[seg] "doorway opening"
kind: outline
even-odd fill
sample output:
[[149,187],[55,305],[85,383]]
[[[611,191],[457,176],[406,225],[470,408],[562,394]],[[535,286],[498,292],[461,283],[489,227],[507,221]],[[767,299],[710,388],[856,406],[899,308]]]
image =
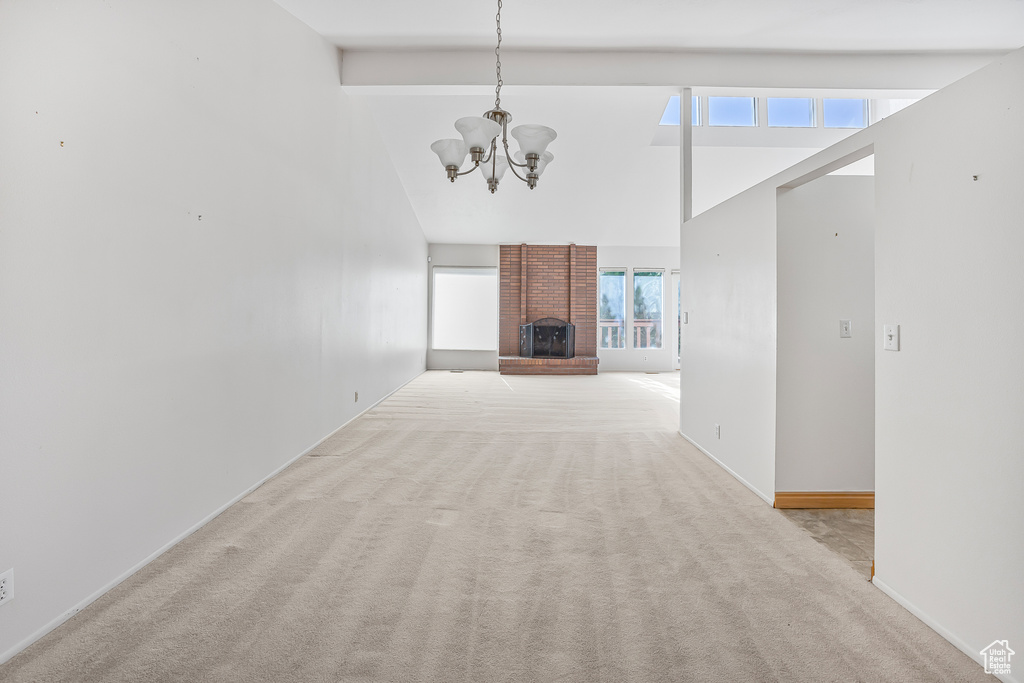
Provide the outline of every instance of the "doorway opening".
[[777,190],[777,381],[775,506],[818,541],[833,549],[870,580],[874,551],[874,392],[876,336],[874,332],[874,193],[873,158],[870,147],[845,167],[826,169]]

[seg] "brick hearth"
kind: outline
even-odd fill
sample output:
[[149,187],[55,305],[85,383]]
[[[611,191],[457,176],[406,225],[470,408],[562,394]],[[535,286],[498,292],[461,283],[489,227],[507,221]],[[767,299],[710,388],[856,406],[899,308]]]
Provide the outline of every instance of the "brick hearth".
[[499,373],[508,375],[523,374],[565,375],[590,375],[597,374],[598,357],[578,356],[570,359],[560,358],[524,358],[517,356],[499,356]]

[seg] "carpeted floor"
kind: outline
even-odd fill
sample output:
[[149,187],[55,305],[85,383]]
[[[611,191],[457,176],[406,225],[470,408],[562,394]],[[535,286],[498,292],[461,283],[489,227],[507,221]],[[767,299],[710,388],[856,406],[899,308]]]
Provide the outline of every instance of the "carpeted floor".
[[757,498],[679,436],[672,375],[606,374],[593,377],[501,377],[496,373],[430,373],[423,375],[0,669],[2,681],[224,681],[483,682],[876,681],[989,681],[980,667],[860,577],[854,569]]
[[779,509],[776,511],[801,528],[814,539],[842,557],[866,579],[870,581],[874,555],[874,509]]

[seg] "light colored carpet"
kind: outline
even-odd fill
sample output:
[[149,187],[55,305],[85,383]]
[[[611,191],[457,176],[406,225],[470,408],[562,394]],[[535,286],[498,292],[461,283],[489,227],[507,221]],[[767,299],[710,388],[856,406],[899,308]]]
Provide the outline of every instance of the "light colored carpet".
[[501,377],[495,373],[426,373],[0,669],[3,681],[431,681],[446,682],[911,681],[988,681],[981,668],[860,577],[854,569],[758,499],[679,436],[671,375],[605,374],[593,377]]
[[801,528],[818,542],[841,556],[867,580],[871,580],[871,573],[874,555],[874,509],[778,509],[779,513]]

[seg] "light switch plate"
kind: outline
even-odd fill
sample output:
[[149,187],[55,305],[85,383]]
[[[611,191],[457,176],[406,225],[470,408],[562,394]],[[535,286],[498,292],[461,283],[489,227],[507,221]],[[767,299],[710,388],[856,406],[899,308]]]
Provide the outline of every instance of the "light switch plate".
[[688,324],[688,312],[684,311],[683,313],[682,311],[682,323],[684,324]]
[[883,350],[900,351],[899,325],[883,325]]
[[852,338],[852,325],[851,320],[840,320],[840,338]]

